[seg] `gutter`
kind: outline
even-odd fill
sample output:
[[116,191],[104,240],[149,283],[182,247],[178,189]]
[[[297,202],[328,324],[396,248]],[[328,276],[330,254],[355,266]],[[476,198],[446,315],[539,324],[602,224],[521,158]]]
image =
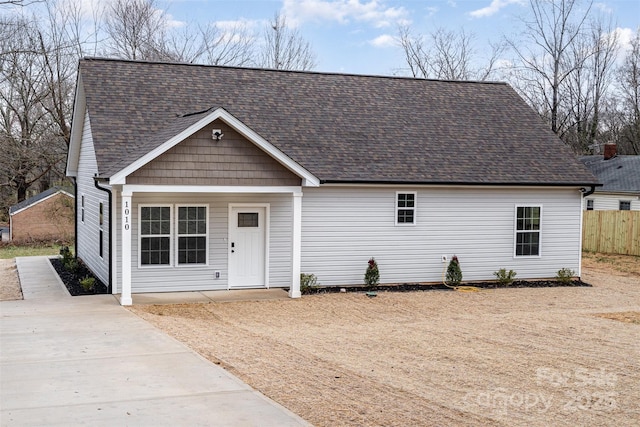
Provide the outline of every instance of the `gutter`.
[[[112,230],[113,222],[111,217],[112,207],[112,190],[102,187],[100,187],[98,183],[101,179],[96,175],[94,178],[94,185],[97,189],[105,192],[108,194],[109,218],[109,222],[108,233],[109,237],[108,242],[109,257],[108,268],[108,294],[112,294],[112,265],[113,261],[112,242]],[[76,228],[77,226],[77,220],[76,222]],[[76,240],[77,238],[77,232],[76,234]],[[76,202],[77,204],[77,197]]]
[[342,180],[329,179],[325,180],[320,180],[320,184],[368,185],[391,185],[395,186],[412,185],[445,186],[475,186],[498,187],[506,186],[517,187],[565,187],[588,186],[594,188],[594,192],[596,186],[602,186],[602,184],[594,183],[561,182],[553,183],[519,182],[476,182],[454,181],[404,181],[382,180]]

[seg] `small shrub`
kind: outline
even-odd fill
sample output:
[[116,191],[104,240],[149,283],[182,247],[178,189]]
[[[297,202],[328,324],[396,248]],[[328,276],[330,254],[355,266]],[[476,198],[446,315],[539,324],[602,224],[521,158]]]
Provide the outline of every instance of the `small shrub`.
[[494,274],[501,285],[505,285],[507,286],[513,283],[514,279],[517,274],[514,270],[510,270],[507,272],[505,268],[502,268],[495,272],[494,273]]
[[300,273],[300,290],[302,294],[308,294],[314,289],[318,287],[317,278],[314,274],[310,274]]
[[73,258],[66,260],[66,263],[64,260],[63,263],[64,269],[71,273],[75,274],[79,269],[80,268],[80,264],[77,259]]
[[573,277],[576,273],[574,271],[568,268],[563,268],[557,271],[556,280],[563,284],[567,284],[571,282]]
[[365,273],[364,280],[366,286],[370,288],[376,287],[379,283],[379,270],[376,262],[373,256],[368,262],[368,266]]
[[88,276],[86,276],[79,281],[81,285],[85,291],[89,291],[93,289],[95,285],[96,279],[92,277]]
[[68,246],[62,246],[59,252],[62,257],[62,260],[63,264],[74,258],[73,255],[72,251],[70,250]]
[[446,284],[456,286],[460,284],[462,280],[462,274],[458,258],[454,255],[451,260],[448,266],[446,274]]

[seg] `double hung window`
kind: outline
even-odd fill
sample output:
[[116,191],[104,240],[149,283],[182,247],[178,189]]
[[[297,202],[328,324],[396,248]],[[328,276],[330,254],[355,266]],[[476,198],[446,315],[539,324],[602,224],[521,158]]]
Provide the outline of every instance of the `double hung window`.
[[541,206],[516,206],[516,213],[515,248],[515,256],[540,256],[540,237],[541,215]]
[[167,206],[141,206],[140,211],[140,265],[170,265],[171,245],[171,207]]
[[202,206],[180,206],[178,209],[178,265],[183,264],[206,264],[207,246],[207,222],[206,207]]

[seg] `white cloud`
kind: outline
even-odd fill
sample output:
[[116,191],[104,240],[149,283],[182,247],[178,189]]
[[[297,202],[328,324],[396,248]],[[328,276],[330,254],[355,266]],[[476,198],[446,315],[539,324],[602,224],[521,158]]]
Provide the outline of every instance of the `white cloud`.
[[429,17],[431,17],[435,15],[439,10],[439,8],[437,7],[433,7],[433,6],[431,7],[427,7],[426,9],[428,18]]
[[491,16],[495,14],[505,7],[511,4],[523,4],[523,0],[492,0],[490,5],[486,7],[479,9],[473,11],[469,13],[471,17],[478,18],[487,17]]
[[602,12],[608,14],[612,14],[613,12],[613,10],[608,4],[604,3],[598,2],[593,4],[593,7],[598,10]]
[[377,28],[393,26],[400,22],[406,23],[409,15],[407,10],[403,7],[387,7],[383,1],[373,0],[284,0],[283,11],[292,25],[298,25],[302,22],[309,21],[333,21],[344,24],[354,21],[366,22]]
[[384,34],[375,38],[368,43],[373,46],[379,48],[395,47],[398,45],[396,37],[388,34]]
[[622,28],[618,27],[612,32],[616,33],[617,38],[619,45],[618,59],[624,58],[631,49],[631,42],[635,36],[636,31],[630,28]]

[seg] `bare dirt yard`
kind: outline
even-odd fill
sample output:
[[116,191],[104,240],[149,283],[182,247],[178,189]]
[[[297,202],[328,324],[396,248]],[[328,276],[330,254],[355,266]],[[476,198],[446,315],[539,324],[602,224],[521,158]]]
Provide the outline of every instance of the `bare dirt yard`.
[[0,301],[15,300],[19,300],[23,298],[18,278],[15,259],[0,259]]
[[[437,291],[401,293],[379,293],[374,299],[355,293],[306,296],[299,300],[134,306],[131,310],[317,426],[465,426],[503,425],[542,426],[634,426],[640,424],[640,258],[585,253],[583,279],[594,287],[572,287],[484,290],[472,293]],[[0,300],[22,299],[14,259],[0,260]]]
[[403,293],[379,293],[374,299],[357,293],[304,296],[299,300],[134,306],[132,311],[315,425],[320,426],[440,426],[444,425],[599,426],[632,426],[640,422],[640,258],[585,255],[583,280],[594,287],[574,287],[484,290],[477,292],[432,291]]

